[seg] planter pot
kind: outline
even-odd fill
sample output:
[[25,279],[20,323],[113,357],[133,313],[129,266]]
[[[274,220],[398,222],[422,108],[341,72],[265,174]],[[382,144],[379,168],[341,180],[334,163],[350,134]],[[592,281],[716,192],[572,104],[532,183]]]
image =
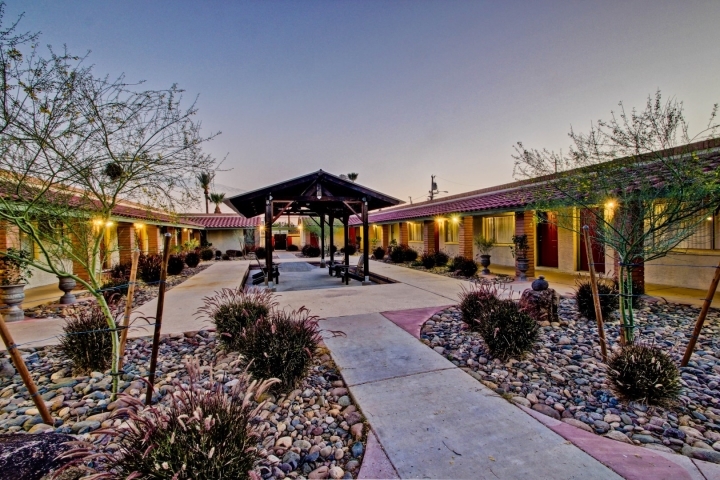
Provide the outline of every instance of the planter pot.
[[59,282],[59,289],[64,292],[64,295],[60,298],[59,303],[62,305],[70,305],[76,303],[76,299],[75,295],[70,292],[75,289],[76,285],[76,281],[72,277],[62,276],[58,276]]
[[517,259],[516,260],[516,267],[520,273],[519,278],[520,281],[526,281],[527,279],[526,272],[528,271],[529,267],[529,260],[525,258],[519,258]]
[[480,255],[480,264],[484,267],[480,274],[486,275],[491,273],[489,269],[491,255]]
[[8,307],[2,310],[2,312],[5,322],[10,322],[19,321],[24,319],[24,312],[20,307],[25,298],[24,289],[25,284],[21,284],[17,285],[8,285],[0,286],[0,301]]

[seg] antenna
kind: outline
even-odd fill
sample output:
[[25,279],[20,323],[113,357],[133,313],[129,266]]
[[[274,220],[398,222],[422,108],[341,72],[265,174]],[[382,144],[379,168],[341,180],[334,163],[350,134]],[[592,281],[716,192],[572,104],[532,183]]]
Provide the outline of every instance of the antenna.
[[412,197],[411,196],[407,197],[409,198],[409,203],[412,204]]
[[437,184],[435,181],[435,175],[431,175],[431,190],[429,191],[429,195],[428,199],[431,201],[433,200],[435,195],[441,193],[448,193],[448,191],[439,191],[438,188]]

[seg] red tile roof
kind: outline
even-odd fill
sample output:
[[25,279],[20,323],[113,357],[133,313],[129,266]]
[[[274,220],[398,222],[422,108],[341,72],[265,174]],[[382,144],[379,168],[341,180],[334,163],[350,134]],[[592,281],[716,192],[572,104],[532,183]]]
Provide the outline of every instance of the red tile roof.
[[189,221],[203,226],[207,229],[221,229],[244,228],[251,228],[258,227],[261,223],[261,219],[259,216],[248,218],[235,214],[184,214],[182,220]]
[[126,218],[164,223],[168,223],[172,225],[195,226],[199,227],[203,226],[201,223],[195,222],[186,218],[177,216],[172,216],[165,213],[155,211],[126,205],[117,205],[112,211],[113,216],[117,216]]

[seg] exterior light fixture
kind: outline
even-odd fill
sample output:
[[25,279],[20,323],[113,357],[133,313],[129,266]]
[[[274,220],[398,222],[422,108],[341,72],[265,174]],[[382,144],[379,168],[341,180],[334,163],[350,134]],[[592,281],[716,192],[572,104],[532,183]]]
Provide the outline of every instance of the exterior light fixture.
[[611,200],[610,200],[605,203],[606,208],[611,209],[615,208],[616,204],[615,201]]
[[144,228],[144,224],[140,223],[134,223],[133,225],[136,229],[140,229]]
[[708,221],[712,221],[713,219],[713,217],[711,216],[709,216],[705,219]]
[[316,184],[316,195],[318,199],[321,199],[322,197],[322,189],[320,183]]
[[459,217],[455,216],[453,217],[452,218],[452,222],[455,223],[459,223]]
[[95,219],[97,220],[93,220],[93,225],[98,227],[103,225],[104,223],[104,221],[99,219]]
[[114,225],[114,222],[110,221],[107,221],[105,224],[106,227],[110,227]]

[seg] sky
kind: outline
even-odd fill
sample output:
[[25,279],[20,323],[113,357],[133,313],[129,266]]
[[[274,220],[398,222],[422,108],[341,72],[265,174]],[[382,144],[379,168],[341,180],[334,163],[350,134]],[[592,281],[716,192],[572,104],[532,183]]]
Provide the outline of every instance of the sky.
[[555,150],[569,147],[568,130],[588,131],[591,121],[608,117],[619,101],[643,109],[647,96],[659,90],[684,102],[692,133],[706,124],[714,103],[720,102],[720,64],[718,60],[720,2],[716,1],[455,1],[129,1],[7,1],[6,22],[25,12],[20,31],[42,31],[40,44],[65,45],[77,55],[87,52],[97,74],[126,75],[129,80],[144,80],[149,88],[165,88],[178,83],[190,103],[196,96],[204,133],[223,132],[205,147],[205,151],[224,161],[214,189],[233,195],[321,169],[337,174],[358,171],[358,183],[404,200],[424,201],[434,173],[439,189],[453,194],[513,181],[513,145],[520,140],[527,146]]

